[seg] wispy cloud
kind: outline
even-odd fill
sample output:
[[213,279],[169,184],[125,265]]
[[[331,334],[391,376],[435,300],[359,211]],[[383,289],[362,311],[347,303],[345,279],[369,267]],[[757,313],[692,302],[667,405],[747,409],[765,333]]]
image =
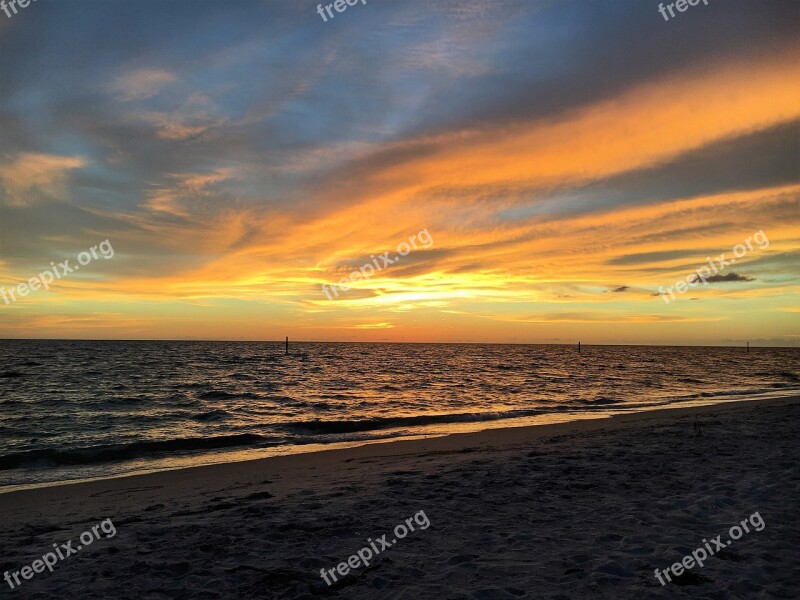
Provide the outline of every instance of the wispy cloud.
[[157,186],[149,192],[145,207],[153,211],[165,213],[181,217],[188,217],[199,209],[201,202],[214,197],[213,189],[216,185],[234,178],[235,169],[231,168],[219,168],[211,172],[186,174],[175,174],[170,176],[171,183],[167,185]]
[[177,80],[176,74],[164,69],[154,68],[138,68],[120,75],[114,82],[113,89],[117,94],[120,100],[127,102],[135,100],[144,100],[153,97],[166,87]]
[[85,166],[87,162],[83,157],[75,156],[63,156],[39,153],[21,153],[0,165],[0,181],[5,189],[6,193],[0,200],[5,199],[5,203],[11,206],[27,206],[43,199],[64,199],[68,194],[67,182],[71,171]]

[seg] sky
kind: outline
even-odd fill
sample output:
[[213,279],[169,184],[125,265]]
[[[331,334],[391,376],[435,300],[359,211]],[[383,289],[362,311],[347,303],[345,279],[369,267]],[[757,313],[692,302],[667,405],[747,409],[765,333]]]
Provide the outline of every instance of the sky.
[[[800,334],[800,7],[795,0],[707,0],[666,21],[652,0],[367,0],[323,21],[314,2],[302,0],[35,0],[8,18],[0,11],[0,292],[0,338],[177,339],[544,343],[799,346]],[[36,277],[66,260],[76,269],[40,290]],[[719,273],[703,272],[705,283],[695,274],[712,260]]]

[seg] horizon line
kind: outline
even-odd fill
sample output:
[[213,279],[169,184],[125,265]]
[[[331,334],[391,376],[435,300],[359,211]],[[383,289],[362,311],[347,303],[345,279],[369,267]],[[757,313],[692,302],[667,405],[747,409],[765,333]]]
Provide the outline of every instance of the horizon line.
[[[294,340],[289,339],[289,343],[319,344],[379,344],[408,345],[489,345],[544,346],[576,346],[580,343],[581,347],[596,346],[616,346],[671,347],[676,348],[695,347],[748,348],[748,340],[736,344],[670,344],[648,343],[612,343],[559,342],[471,342],[448,341],[444,342],[382,341],[366,341],[350,340],[344,341],[306,340],[302,339]],[[124,338],[102,339],[78,338],[4,338],[0,337],[0,342],[7,341],[50,341],[73,342],[167,342],[200,343],[237,343],[260,344],[285,344],[285,339],[267,340],[210,339],[190,338]],[[754,345],[749,342],[749,348],[800,348],[800,346],[787,345],[783,346]]]

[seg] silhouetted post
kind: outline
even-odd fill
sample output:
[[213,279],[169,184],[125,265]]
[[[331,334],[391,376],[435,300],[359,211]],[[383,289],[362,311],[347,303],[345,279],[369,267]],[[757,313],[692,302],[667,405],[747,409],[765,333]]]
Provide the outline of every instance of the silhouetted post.
[[288,355],[289,353],[289,344],[288,335],[285,339],[285,354]]
[[747,343],[747,351],[749,354],[749,340]]
[[579,340],[578,345],[578,351],[580,354],[581,350],[581,343]]

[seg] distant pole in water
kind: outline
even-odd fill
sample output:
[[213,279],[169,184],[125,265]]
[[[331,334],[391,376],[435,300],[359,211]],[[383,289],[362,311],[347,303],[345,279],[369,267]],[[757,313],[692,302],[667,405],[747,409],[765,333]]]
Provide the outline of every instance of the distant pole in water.
[[289,344],[288,335],[285,339],[285,354],[288,355],[289,353]]
[[578,351],[580,354],[581,350],[581,343],[579,340],[578,345]]
[[747,351],[749,354],[749,340],[747,343]]

